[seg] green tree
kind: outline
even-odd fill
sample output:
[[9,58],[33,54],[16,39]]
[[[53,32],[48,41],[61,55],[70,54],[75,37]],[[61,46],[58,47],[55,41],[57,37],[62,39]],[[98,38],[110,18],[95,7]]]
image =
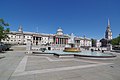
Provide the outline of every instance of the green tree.
[[96,47],[96,39],[91,39],[92,41],[92,47]]
[[9,34],[10,29],[8,28],[5,29],[4,27],[7,26],[9,26],[9,24],[4,22],[4,20],[0,18],[0,42],[2,39],[9,38],[7,35],[8,32]]
[[111,40],[110,43],[113,45],[120,45],[120,34],[118,37]]

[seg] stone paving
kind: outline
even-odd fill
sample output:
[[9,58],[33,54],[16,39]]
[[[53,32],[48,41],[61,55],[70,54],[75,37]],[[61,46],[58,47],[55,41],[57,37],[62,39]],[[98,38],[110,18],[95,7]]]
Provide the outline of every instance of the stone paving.
[[4,54],[5,58],[0,59],[0,80],[120,80],[120,54],[118,53],[114,53],[118,56],[114,59],[106,60],[91,60],[85,59],[67,58],[63,59],[57,58],[52,55],[43,55],[45,54],[39,55],[27,55],[22,51],[10,51],[5,53]]

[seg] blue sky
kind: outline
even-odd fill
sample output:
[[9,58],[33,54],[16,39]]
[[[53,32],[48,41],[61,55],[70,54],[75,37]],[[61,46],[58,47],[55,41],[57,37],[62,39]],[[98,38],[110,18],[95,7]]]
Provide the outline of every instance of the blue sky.
[[108,18],[110,19],[111,27],[113,33],[113,37],[119,36],[117,35],[120,34],[120,0],[0,0],[0,18],[4,18],[3,19],[10,24],[10,28],[13,32],[14,31],[18,30],[18,26],[21,25],[23,26],[23,30],[26,31],[28,31],[37,32],[37,26],[38,28],[38,32],[42,33],[56,33],[57,28],[60,27],[62,28],[65,34],[68,34],[73,33],[78,36],[83,36],[85,35],[86,37],[100,39],[104,37],[107,24]]

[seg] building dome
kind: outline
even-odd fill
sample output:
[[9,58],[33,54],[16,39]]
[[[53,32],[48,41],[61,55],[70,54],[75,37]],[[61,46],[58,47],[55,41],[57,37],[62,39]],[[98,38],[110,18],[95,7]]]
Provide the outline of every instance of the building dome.
[[63,32],[63,30],[59,27],[57,31],[58,32]]
[[57,31],[57,35],[63,35],[63,31],[60,26]]

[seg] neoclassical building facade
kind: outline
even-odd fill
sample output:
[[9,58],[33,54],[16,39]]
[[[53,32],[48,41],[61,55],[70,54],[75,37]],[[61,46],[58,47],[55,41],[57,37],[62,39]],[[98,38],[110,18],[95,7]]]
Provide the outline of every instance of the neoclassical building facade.
[[[2,42],[6,43],[15,44],[27,44],[28,40],[31,40],[32,45],[47,45],[52,46],[65,47],[65,45],[69,43],[69,40],[71,35],[65,34],[64,34],[62,29],[60,28],[59,27],[56,33],[57,34],[47,34],[43,33],[45,34],[42,33],[28,32],[23,31],[22,26],[19,26],[19,27],[18,31],[12,31],[8,34],[9,38],[9,39],[2,40]],[[83,46],[89,46],[90,48],[91,44],[92,46],[91,39],[84,37],[79,37],[75,36],[74,41],[76,45],[80,47]]]

